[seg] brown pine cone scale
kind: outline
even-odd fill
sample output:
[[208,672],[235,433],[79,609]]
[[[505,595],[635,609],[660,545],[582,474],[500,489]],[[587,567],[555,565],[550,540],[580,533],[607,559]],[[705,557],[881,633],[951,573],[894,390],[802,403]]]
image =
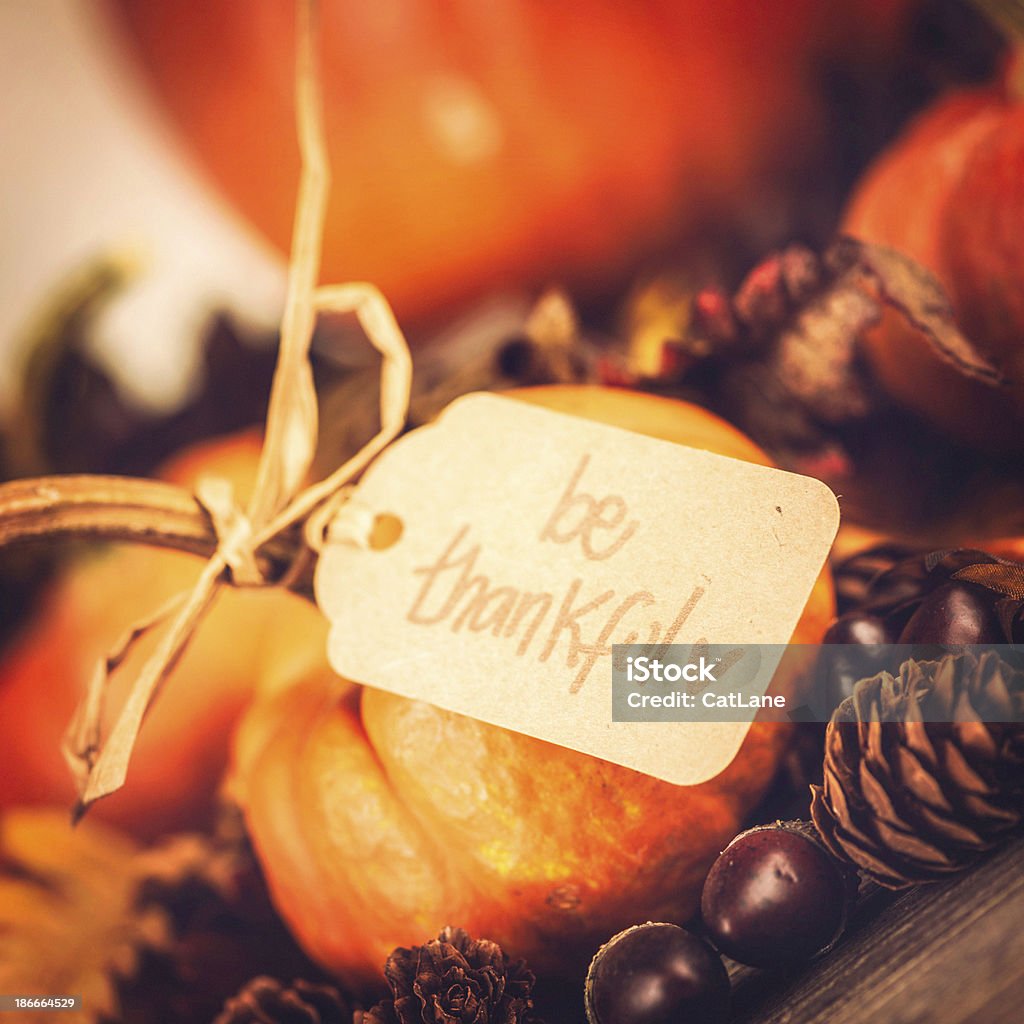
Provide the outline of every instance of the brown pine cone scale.
[[314,984],[300,979],[287,986],[273,978],[260,976],[252,979],[237,995],[228,1000],[213,1024],[353,1024],[353,1011],[334,986]]
[[884,886],[896,888],[939,879],[960,869],[1024,824],[1024,672],[1009,665],[993,651],[977,656],[972,653],[950,654],[936,661],[907,661],[895,677],[885,672],[857,684],[855,692],[836,711],[827,730],[823,787],[812,787],[811,816],[829,850]]

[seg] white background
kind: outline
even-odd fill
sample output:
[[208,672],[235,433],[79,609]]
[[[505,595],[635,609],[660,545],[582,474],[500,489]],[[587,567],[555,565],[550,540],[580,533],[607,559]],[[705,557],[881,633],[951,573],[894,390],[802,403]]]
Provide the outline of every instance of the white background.
[[148,93],[95,0],[0,0],[0,327],[0,402],[8,401],[27,330],[63,282],[105,253],[115,254],[139,268],[134,285],[98,324],[95,348],[134,397],[153,405],[171,405],[184,395],[196,353],[200,326],[211,309],[226,306],[264,327],[276,321],[284,293],[283,261],[227,210],[178,144],[172,128]]

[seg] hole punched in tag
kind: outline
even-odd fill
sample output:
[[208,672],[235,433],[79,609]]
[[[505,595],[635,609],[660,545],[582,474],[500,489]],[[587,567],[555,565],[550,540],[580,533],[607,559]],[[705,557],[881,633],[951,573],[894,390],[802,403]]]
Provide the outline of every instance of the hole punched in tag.
[[385,550],[395,545],[400,539],[404,530],[404,524],[398,516],[390,513],[381,513],[374,516],[368,539],[368,546],[371,550],[378,551]]
[[380,513],[356,499],[350,499],[335,512],[326,530],[325,539],[330,543],[344,544],[366,550],[381,551],[391,548],[399,541],[404,531],[404,523],[398,516],[388,512]]

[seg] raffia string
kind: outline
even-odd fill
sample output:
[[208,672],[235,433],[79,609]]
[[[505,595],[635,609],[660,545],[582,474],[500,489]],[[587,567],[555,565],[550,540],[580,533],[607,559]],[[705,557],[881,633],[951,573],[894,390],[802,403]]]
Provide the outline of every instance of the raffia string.
[[[261,548],[301,521],[320,527],[345,496],[345,487],[404,429],[411,387],[411,360],[407,344],[386,300],[374,286],[362,283],[318,287],[321,248],[330,177],[324,137],[317,45],[318,33],[316,0],[298,0],[296,113],[301,160],[301,170],[279,354],[271,389],[265,436],[254,491],[245,511],[239,508],[224,481],[207,481],[194,496],[209,516],[217,536],[217,548],[204,567],[194,587],[145,620],[135,624],[98,667],[65,736],[63,751],[78,787],[77,818],[96,800],[115,792],[124,784],[132,750],[145,717],[223,585],[268,585],[256,555]],[[319,313],[355,313],[369,341],[382,355],[379,433],[358,452],[324,480],[302,489],[315,452],[318,414],[309,351],[316,320]],[[102,740],[105,698],[112,675],[141,638],[162,627],[160,641],[139,672],[106,740]],[[317,547],[317,531],[306,529],[307,544]]]

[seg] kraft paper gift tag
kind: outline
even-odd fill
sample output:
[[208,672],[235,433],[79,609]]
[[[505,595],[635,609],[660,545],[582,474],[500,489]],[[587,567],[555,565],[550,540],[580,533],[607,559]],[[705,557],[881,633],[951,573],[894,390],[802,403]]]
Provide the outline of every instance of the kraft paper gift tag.
[[834,494],[819,481],[677,445],[494,395],[474,393],[451,404],[436,422],[399,439],[373,463],[329,530],[316,575],[316,599],[332,624],[328,656],[337,673],[354,680],[565,746],[680,784],[695,784],[717,775],[734,757],[750,723],[612,722],[612,645],[616,643],[787,644],[835,537],[839,512]]

